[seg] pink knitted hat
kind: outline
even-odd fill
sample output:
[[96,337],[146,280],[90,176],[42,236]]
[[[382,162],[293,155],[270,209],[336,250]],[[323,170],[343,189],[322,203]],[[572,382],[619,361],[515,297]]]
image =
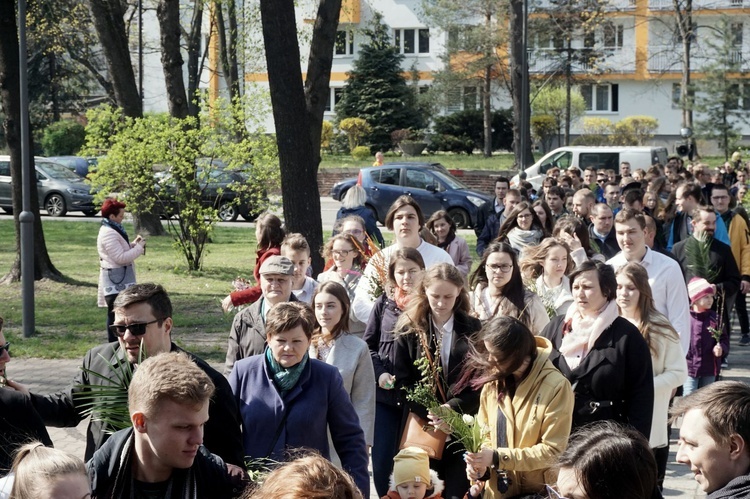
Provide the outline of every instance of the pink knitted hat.
[[691,303],[693,303],[703,297],[709,295],[714,295],[716,292],[716,286],[709,283],[706,279],[698,277],[693,277],[688,284],[688,293]]

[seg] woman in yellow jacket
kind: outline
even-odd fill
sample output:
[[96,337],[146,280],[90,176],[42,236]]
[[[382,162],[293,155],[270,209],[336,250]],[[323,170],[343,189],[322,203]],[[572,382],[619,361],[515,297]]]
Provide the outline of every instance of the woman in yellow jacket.
[[486,481],[485,498],[510,498],[518,495],[543,493],[546,483],[555,483],[556,473],[550,469],[565,448],[571,429],[574,400],[574,395],[569,382],[548,359],[553,347],[547,339],[533,336],[526,326],[514,318],[502,316],[494,318],[487,322],[479,333],[475,354],[471,360],[475,375],[473,383],[484,383],[477,423],[486,426],[489,436],[484,447],[479,453],[466,453],[467,473],[470,479]]

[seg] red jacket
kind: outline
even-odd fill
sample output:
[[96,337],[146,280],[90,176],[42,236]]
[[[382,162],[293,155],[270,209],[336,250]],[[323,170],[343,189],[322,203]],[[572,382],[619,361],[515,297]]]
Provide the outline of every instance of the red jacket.
[[280,256],[280,247],[272,247],[267,249],[259,249],[257,252],[257,258],[255,267],[253,273],[256,282],[256,286],[243,290],[233,292],[230,294],[233,306],[237,307],[244,304],[253,303],[259,299],[262,294],[262,291],[259,284],[260,282],[260,276],[259,271],[264,261],[271,256]]

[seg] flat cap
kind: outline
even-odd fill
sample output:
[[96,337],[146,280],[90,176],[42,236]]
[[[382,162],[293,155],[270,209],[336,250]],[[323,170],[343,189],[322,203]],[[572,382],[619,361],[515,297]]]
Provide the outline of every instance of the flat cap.
[[294,271],[293,263],[288,258],[274,255],[264,261],[259,271],[260,275],[271,274],[293,275]]

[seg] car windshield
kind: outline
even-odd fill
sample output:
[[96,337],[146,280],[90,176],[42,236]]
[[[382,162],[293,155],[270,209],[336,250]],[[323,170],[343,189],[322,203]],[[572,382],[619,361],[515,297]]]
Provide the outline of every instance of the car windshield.
[[40,167],[46,175],[51,178],[59,180],[80,181],[82,180],[80,176],[64,166],[56,163],[36,161],[36,165]]
[[456,190],[464,189],[468,189],[468,186],[467,186],[449,174],[447,174],[437,170],[432,170],[432,173],[451,189]]

